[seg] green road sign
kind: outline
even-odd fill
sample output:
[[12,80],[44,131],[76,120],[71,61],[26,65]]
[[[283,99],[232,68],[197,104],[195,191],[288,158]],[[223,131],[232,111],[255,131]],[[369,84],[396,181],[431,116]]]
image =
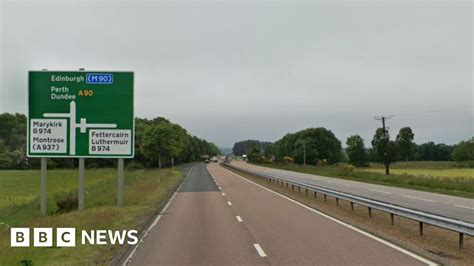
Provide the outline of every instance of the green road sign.
[[28,157],[88,157],[117,158],[132,158],[134,154],[134,118],[133,93],[134,77],[133,72],[46,71],[29,71],[29,82],[28,153]]

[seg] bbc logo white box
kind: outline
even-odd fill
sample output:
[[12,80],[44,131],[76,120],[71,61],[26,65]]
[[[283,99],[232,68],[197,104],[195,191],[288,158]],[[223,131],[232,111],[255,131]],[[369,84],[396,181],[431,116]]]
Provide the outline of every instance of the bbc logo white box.
[[11,244],[10,242],[11,247],[28,247],[30,244],[30,229],[28,228],[11,228]]
[[76,239],[75,228],[57,228],[56,233],[56,246],[61,247],[75,247],[76,245]]
[[53,245],[53,229],[51,228],[34,228],[34,232],[33,237],[34,243],[32,244],[36,247],[52,247]]

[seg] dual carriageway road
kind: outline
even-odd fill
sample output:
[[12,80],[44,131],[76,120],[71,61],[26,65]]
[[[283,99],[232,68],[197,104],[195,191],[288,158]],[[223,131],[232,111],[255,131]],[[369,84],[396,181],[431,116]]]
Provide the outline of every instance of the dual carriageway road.
[[142,241],[130,255],[125,263],[132,265],[351,265],[417,265],[436,264],[430,260],[301,204],[250,181],[214,163],[209,165],[201,164],[195,165],[189,172],[182,185],[150,227]]

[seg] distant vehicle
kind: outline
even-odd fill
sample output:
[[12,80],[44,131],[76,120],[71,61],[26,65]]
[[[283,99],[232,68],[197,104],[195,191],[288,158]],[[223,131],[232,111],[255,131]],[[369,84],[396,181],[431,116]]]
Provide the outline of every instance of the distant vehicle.
[[206,164],[210,162],[209,159],[205,159],[205,162]]
[[215,157],[212,157],[212,161],[215,163],[219,161],[218,160],[217,157],[213,156]]

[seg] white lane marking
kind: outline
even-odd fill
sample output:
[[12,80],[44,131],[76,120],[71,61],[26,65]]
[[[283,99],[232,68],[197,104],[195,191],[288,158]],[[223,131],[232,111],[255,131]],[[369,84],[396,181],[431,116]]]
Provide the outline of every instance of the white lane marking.
[[430,202],[432,203],[436,203],[436,201],[432,200],[425,199],[416,197],[409,196],[407,195],[403,195],[402,193],[402,197],[408,198],[410,199],[414,199],[422,201]]
[[254,243],[256,244],[253,244],[256,250],[260,257],[264,257],[268,256],[266,254],[258,243]]
[[221,187],[218,187],[219,190],[221,190]]
[[308,210],[318,214],[341,225],[353,230],[372,239],[392,248],[400,252],[431,266],[440,265],[433,261],[432,261],[412,252],[378,237],[368,232],[362,230],[344,222],[321,212],[314,209],[299,202],[265,187],[247,179],[231,171],[222,167],[220,168],[242,179],[243,180],[253,184],[269,192],[273,193],[294,203]]
[[129,261],[135,254],[137,250],[140,245],[145,239],[148,234],[153,227],[155,227],[161,218],[163,213],[165,213],[169,206],[176,196],[177,194],[177,190],[178,192],[184,183],[185,183],[194,167],[194,165],[189,171],[187,175],[183,181],[166,204],[154,221],[145,232],[139,242],[134,248],[122,265],[125,266],[129,263]]
[[474,207],[470,207],[461,205],[453,205],[457,207],[464,208],[474,210]]
[[370,189],[368,189],[369,191],[381,193],[386,194],[392,194],[392,193],[380,190]]
[[240,216],[236,216],[236,218],[238,221],[239,222],[243,222],[242,218]]
[[233,204],[229,201],[227,201],[227,204],[230,206]]
[[223,193],[222,192],[222,196],[225,196],[227,194]]

